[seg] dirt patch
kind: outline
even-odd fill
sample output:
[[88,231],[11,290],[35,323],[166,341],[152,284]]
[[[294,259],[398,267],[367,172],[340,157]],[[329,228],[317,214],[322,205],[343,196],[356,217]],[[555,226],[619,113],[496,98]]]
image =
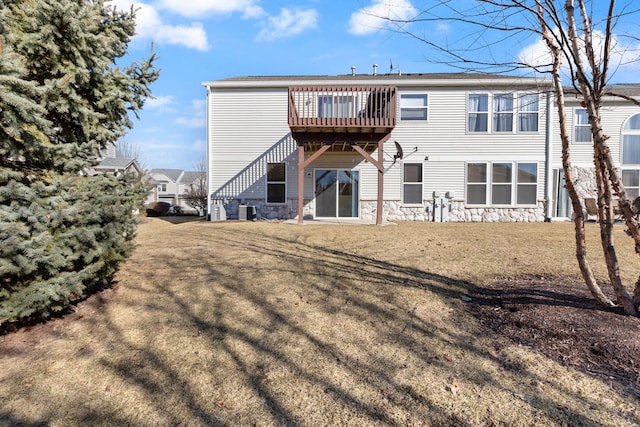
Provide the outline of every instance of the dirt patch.
[[597,304],[583,283],[543,277],[526,277],[517,279],[497,280],[487,286],[476,288],[472,293],[468,308],[481,323],[497,333],[496,345],[501,346],[508,340],[531,348],[562,363],[599,377],[605,380],[618,382],[640,397],[640,318],[626,316],[619,311],[604,309]]

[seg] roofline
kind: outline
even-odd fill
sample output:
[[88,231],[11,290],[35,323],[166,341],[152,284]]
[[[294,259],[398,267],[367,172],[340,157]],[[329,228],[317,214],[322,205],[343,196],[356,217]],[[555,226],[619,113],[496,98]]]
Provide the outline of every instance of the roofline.
[[303,76],[248,76],[203,82],[202,86],[210,88],[286,88],[290,86],[329,85],[392,85],[401,87],[418,86],[444,87],[459,86],[469,86],[471,81],[476,86],[552,86],[553,82],[548,78],[525,77],[490,74],[444,73],[436,73],[432,74],[376,75]]

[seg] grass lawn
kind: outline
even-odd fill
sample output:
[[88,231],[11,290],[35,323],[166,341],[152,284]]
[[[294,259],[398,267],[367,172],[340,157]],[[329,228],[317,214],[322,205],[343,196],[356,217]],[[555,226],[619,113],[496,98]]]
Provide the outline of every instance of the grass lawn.
[[[0,425],[158,425],[162,426],[259,425],[397,425],[516,426],[539,425],[631,426],[640,424],[640,402],[635,395],[609,381],[566,367],[522,345],[494,346],[492,333],[466,311],[462,297],[474,287],[502,278],[538,275],[547,279],[579,278],[571,223],[518,224],[404,223],[394,226],[297,225],[263,222],[209,223],[201,221],[173,223],[160,218],[145,218],[139,228],[136,251],[116,275],[114,286],[88,298],[62,318],[0,336]],[[623,274],[630,283],[637,277],[638,259],[621,226],[616,229]],[[605,277],[596,224],[588,224],[590,251],[597,276]]]

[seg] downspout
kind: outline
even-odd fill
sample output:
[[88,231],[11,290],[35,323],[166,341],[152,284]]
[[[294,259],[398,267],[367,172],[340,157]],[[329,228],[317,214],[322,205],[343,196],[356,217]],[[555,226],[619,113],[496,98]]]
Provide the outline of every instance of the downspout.
[[207,210],[206,214],[209,221],[213,221],[211,206],[211,192],[210,171],[211,167],[210,158],[210,122],[209,118],[210,110],[210,87],[207,87],[206,106],[206,142],[207,140],[206,149],[206,177],[205,177],[207,184]]
[[553,214],[552,208],[553,204],[553,184],[552,180],[553,176],[552,153],[553,143],[553,135],[552,128],[553,122],[552,118],[553,112],[552,97],[550,92],[547,92],[546,97],[546,125],[545,148],[545,211],[546,209],[545,218],[545,222],[550,222],[552,218]]

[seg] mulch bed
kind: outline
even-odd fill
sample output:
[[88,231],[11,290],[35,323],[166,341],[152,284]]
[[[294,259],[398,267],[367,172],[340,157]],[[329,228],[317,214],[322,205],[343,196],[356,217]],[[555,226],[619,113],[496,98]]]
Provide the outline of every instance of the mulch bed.
[[471,293],[467,308],[481,323],[498,334],[496,341],[505,340],[530,347],[539,352],[562,363],[599,377],[609,382],[615,380],[640,398],[640,318],[627,316],[616,310],[608,310],[597,305],[584,283],[546,277],[526,277],[497,280],[485,287],[478,287]]

